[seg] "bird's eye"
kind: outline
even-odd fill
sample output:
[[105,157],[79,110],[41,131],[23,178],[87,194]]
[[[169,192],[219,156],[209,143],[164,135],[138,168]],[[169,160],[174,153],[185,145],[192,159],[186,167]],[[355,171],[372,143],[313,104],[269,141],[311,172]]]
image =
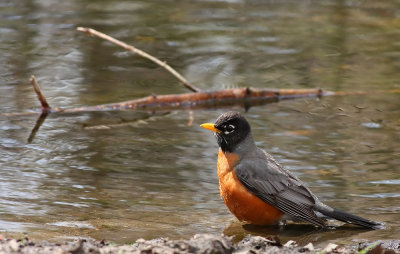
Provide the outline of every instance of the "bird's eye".
[[234,125],[229,125],[225,127],[225,129],[224,134],[228,134],[234,131],[235,127]]

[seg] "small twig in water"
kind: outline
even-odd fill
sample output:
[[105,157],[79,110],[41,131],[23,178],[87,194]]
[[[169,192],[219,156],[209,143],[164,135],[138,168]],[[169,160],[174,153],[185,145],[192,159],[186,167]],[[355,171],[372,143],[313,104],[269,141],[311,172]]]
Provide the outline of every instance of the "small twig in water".
[[42,112],[49,112],[51,108],[47,101],[45,96],[42,93],[39,85],[37,81],[36,80],[34,75],[32,75],[30,80],[33,86],[34,90],[36,93],[39,100],[41,104],[42,110]]
[[126,49],[139,55],[140,56],[145,58],[153,62],[167,70],[169,72],[179,80],[189,89],[194,92],[198,92],[201,90],[196,87],[190,84],[185,78],[169,65],[166,63],[143,51],[116,39],[110,36],[93,29],[89,28],[79,27],[76,29],[79,31],[88,33],[91,36],[96,36],[103,39],[113,43]]

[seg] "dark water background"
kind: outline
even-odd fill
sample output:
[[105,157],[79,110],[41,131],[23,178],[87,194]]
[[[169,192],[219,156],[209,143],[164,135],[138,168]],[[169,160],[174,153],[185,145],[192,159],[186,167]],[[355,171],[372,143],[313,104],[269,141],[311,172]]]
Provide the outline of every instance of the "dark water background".
[[26,142],[38,116],[0,117],[0,230],[2,234],[20,237],[25,231],[31,238],[57,240],[79,235],[111,240],[120,243],[155,237],[188,238],[196,233],[225,233],[241,237],[249,233],[264,235],[279,234],[285,240],[312,241],[322,245],[328,242],[351,243],[355,239],[400,239],[400,95],[389,91],[400,88],[400,4],[396,1],[313,1],[216,0],[170,1],[166,0],[118,1],[98,1],[2,0],[0,6],[0,113],[22,112],[37,109],[39,105],[29,83],[29,76],[35,74],[51,105],[66,108],[122,101],[149,95],[188,92],[178,81],[158,66],[99,39],[89,37],[74,30],[78,26],[92,27],[138,47],[166,61],[197,86],[206,90],[246,86],[262,88],[322,88],[335,91],[369,91],[368,95],[353,95],[288,101],[252,108],[245,115],[251,123],[258,145],[271,153],[283,164],[306,182],[319,197],[328,204],[387,224],[386,230],[368,231],[345,229],[319,233],[311,227],[265,228],[242,227],[228,211],[219,196],[216,169],[217,145],[212,135],[198,126],[202,123],[212,121],[227,109],[194,110],[194,124],[188,127],[189,111],[152,112],[103,112],[68,115],[52,115],[48,117],[32,142]]

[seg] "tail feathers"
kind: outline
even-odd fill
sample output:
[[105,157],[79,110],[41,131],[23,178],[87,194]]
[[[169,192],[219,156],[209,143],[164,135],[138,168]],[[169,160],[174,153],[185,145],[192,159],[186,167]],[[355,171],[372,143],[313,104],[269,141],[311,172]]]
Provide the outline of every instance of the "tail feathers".
[[324,209],[320,212],[329,217],[345,222],[354,224],[368,228],[373,229],[378,229],[383,228],[383,224],[381,223],[372,221],[361,217],[356,215],[354,215],[336,208],[332,208],[330,209]]

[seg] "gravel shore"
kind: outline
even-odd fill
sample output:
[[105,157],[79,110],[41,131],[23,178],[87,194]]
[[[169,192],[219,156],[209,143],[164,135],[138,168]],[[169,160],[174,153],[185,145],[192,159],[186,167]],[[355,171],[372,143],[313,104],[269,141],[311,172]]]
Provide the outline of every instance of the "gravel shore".
[[223,235],[199,234],[188,240],[170,240],[166,238],[159,238],[151,240],[138,239],[134,244],[128,245],[118,245],[89,238],[77,238],[76,240],[62,243],[50,243],[45,241],[39,242],[32,241],[27,238],[21,239],[1,239],[0,244],[0,254],[5,253],[22,253],[26,254],[41,253],[55,253],[59,254],[66,253],[76,254],[89,253],[139,253],[148,254],[152,253],[167,254],[193,253],[212,254],[227,254],[234,253],[239,254],[250,253],[254,254],[263,253],[275,254],[276,253],[292,254],[303,253],[355,253],[384,254],[400,253],[400,240],[386,241],[380,241],[372,243],[361,243],[357,246],[339,246],[332,243],[327,245],[325,248],[317,249],[310,243],[304,246],[298,246],[293,240],[286,243],[281,243],[278,237],[272,238],[267,238],[256,236],[248,236],[238,243],[233,243],[232,238]]

